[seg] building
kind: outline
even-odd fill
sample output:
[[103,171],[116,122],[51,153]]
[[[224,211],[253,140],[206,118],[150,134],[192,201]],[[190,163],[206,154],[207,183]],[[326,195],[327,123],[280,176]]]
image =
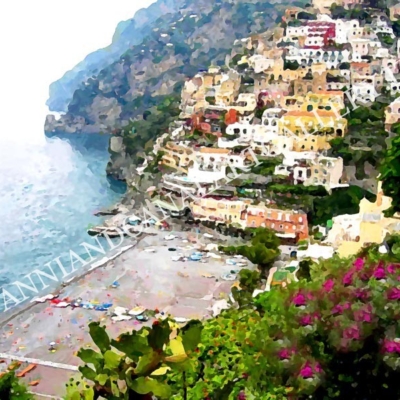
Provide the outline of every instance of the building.
[[249,63],[249,66],[253,68],[255,73],[261,73],[265,71],[273,68],[275,64],[275,60],[274,59],[270,59],[258,54],[257,54],[255,55],[254,55],[248,59]]
[[327,191],[330,191],[335,188],[346,186],[348,185],[342,183],[343,167],[343,162],[342,158],[335,158],[331,157],[317,156],[316,153],[306,153],[287,152],[285,156],[283,163],[275,168],[275,174],[285,176],[289,178],[293,184],[302,184],[305,186],[324,186]]
[[256,108],[257,104],[257,100],[255,94],[251,93],[240,93],[236,102],[235,102],[231,108],[234,109],[241,114],[245,114],[247,112],[253,112]]
[[341,215],[333,218],[333,224],[332,228],[329,232],[325,242],[333,245],[341,257],[348,257],[355,254],[360,251],[362,247],[373,243],[380,244],[384,241],[386,234],[400,233],[400,219],[398,214],[391,218],[384,217],[384,211],[391,207],[392,199],[384,195],[380,184],[378,188],[377,198],[375,202],[371,202],[364,198],[360,202],[360,210],[358,214],[347,215]]
[[194,153],[192,149],[183,144],[177,144],[173,142],[168,142],[165,146],[160,149],[164,153],[161,160],[161,164],[177,170],[184,173],[188,173],[188,168],[193,165],[194,161]]
[[279,128],[279,134],[287,136],[293,135],[295,137],[294,146],[294,151],[304,152],[305,151],[319,151],[330,148],[329,141],[336,137],[343,137],[347,132],[347,120],[341,117],[337,112],[317,109],[310,111],[289,111],[280,119]]
[[261,227],[265,227],[274,230],[279,237],[288,239],[292,239],[296,241],[303,240],[308,238],[308,225],[307,216],[304,212],[298,211],[269,208],[263,204],[257,205],[248,205],[242,213],[241,217],[242,225],[246,227],[250,227],[254,228]]
[[240,225],[242,213],[245,209],[247,205],[251,204],[251,200],[236,200],[236,201],[224,199],[216,197],[208,196],[196,200],[190,205],[193,217],[197,220],[206,221],[213,221],[217,223],[229,225],[234,224]]
[[341,91],[320,91],[316,93],[308,93],[304,96],[285,96],[282,100],[281,107],[289,111],[311,111],[315,109],[326,110],[328,111],[333,110],[341,111],[340,110],[344,109],[344,93]]
[[[332,3],[332,1],[330,0],[312,0],[312,6],[317,9],[319,13],[324,14],[330,14],[330,10]],[[341,5],[341,0],[334,1],[337,5]]]
[[336,36],[336,26],[335,22],[317,21],[308,21],[306,25],[308,29],[306,35],[305,48],[314,49],[320,49],[324,46],[327,46],[333,44]]
[[396,4],[391,7],[389,7],[389,17],[391,21],[397,21],[399,18],[400,20],[400,3]]
[[400,98],[396,98],[385,110],[385,129],[390,132],[393,124],[400,122]]

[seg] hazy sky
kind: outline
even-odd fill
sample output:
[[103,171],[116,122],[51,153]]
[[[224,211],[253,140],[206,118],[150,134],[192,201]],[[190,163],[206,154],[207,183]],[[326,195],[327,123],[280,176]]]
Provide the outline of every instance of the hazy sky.
[[109,44],[117,24],[132,17],[138,9],[146,7],[155,0],[8,0],[0,0],[0,43],[1,47],[0,76],[0,138],[9,137],[26,140],[40,137],[43,133],[43,125],[46,112],[45,103],[48,97],[48,88],[50,83],[59,78],[91,52]]

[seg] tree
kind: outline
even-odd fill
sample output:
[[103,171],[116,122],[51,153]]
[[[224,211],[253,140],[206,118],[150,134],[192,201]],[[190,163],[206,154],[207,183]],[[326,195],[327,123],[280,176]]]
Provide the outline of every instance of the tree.
[[248,237],[250,237],[250,243],[247,245],[222,247],[219,249],[229,254],[239,254],[249,259],[254,264],[258,265],[264,272],[270,268],[280,253],[279,247],[280,241],[273,230],[265,228],[247,228],[245,231]]
[[391,141],[390,146],[387,150],[381,165],[380,173],[381,172],[379,179],[382,181],[382,188],[385,195],[392,198],[392,205],[388,211],[387,209],[385,213],[388,215],[392,215],[396,212],[400,212],[400,184],[399,186],[400,178],[400,136],[395,136]]
[[0,399],[15,400],[33,400],[33,396],[27,392],[26,388],[16,376],[14,371],[6,372],[0,377]]

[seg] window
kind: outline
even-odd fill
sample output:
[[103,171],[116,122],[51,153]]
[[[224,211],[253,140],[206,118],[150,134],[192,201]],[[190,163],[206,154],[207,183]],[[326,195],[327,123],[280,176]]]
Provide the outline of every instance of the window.
[[307,107],[307,111],[310,112],[313,110],[313,106],[312,105],[308,105]]

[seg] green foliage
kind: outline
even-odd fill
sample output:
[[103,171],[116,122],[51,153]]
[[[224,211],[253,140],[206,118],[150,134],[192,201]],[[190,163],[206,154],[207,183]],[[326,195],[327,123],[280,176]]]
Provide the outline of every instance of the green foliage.
[[379,39],[384,47],[390,47],[394,44],[395,40],[395,39],[390,36],[390,35],[382,33],[378,33],[377,35]]
[[382,161],[380,171],[381,173],[379,178],[382,182],[382,188],[385,195],[392,198],[392,205],[389,210],[385,210],[387,215],[393,215],[393,213],[400,211],[400,184],[399,186],[400,178],[400,136],[397,136],[392,139],[389,147]]
[[284,69],[295,70],[299,69],[300,65],[296,60],[292,61],[287,61],[285,58],[284,65]]
[[[203,327],[200,321],[192,321],[181,329],[174,326],[170,320],[166,319],[161,321],[154,321],[152,328],[144,327],[139,331],[134,331],[122,335],[116,340],[110,340],[105,330],[99,323],[93,322],[89,324],[89,331],[95,345],[99,348],[100,352],[90,349],[81,349],[77,354],[86,365],[79,367],[83,379],[94,383],[90,385],[85,384],[80,380],[75,381],[72,379],[67,385],[67,399],[72,400],[83,398],[89,400],[95,399],[101,396],[107,399],[150,399],[152,394],[159,399],[170,399],[172,391],[166,380],[166,374],[170,369],[180,372],[193,369],[196,361],[191,357],[199,342]],[[121,385],[120,381],[125,381],[126,385]],[[174,338],[170,341],[171,334]]]
[[322,186],[312,186],[296,185],[288,184],[270,183],[266,185],[267,192],[275,192],[283,194],[301,195],[322,196],[326,196],[328,191]]
[[257,165],[252,166],[251,171],[252,173],[264,176],[269,176],[274,175],[275,167],[281,164],[283,160],[283,157],[279,156],[281,157],[277,157],[260,160],[259,161]]
[[286,24],[291,27],[299,27],[303,25],[303,22],[298,19],[294,19],[296,20],[290,21]]
[[178,94],[168,96],[164,96],[162,100],[157,107],[154,107],[146,112],[146,119],[134,121],[122,130],[123,143],[126,147],[127,153],[131,155],[134,162],[138,162],[138,157],[141,151],[145,151],[145,146],[148,141],[161,135],[168,130],[169,125],[179,116],[180,111],[179,106],[180,102],[180,98]]
[[316,15],[306,12],[302,11],[300,13],[299,11],[297,18],[300,20],[315,20],[317,19]]
[[326,225],[326,222],[335,216],[343,214],[354,214],[359,212],[359,201],[365,196],[370,200],[374,199],[373,195],[356,186],[349,186],[349,187],[334,189],[330,195],[323,197],[314,199],[314,209],[310,219],[313,225]]
[[220,247],[222,248],[220,249],[228,254],[239,254],[249,259],[252,263],[257,265],[264,269],[270,268],[280,253],[278,246],[280,245],[280,241],[273,230],[265,228],[259,228],[253,229],[251,228],[246,230],[247,234],[251,236],[250,244],[248,245]]
[[12,371],[4,373],[0,378],[0,399],[15,400],[33,400],[33,396],[31,394],[27,393],[27,389],[25,385],[16,377],[15,372]]
[[395,20],[397,21],[392,21],[392,25],[393,31],[396,37],[400,37],[400,20]]

